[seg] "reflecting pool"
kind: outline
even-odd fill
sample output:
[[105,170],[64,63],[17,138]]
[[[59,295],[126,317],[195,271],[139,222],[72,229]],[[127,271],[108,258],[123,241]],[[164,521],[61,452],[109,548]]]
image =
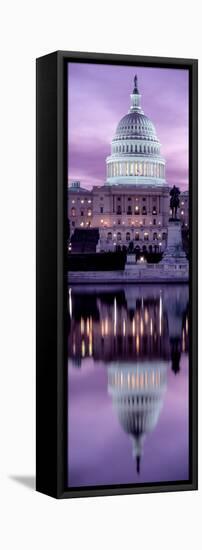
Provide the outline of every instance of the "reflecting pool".
[[189,342],[188,304],[189,294],[187,285],[160,285],[92,286],[85,285],[69,287],[68,304],[68,445],[68,485],[72,487],[189,480],[189,447],[188,416],[189,368],[188,364]]

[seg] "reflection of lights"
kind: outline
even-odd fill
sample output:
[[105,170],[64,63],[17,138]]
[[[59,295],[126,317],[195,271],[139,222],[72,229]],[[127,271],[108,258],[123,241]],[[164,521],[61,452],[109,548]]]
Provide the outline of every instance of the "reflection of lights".
[[135,322],[135,318],[133,318],[132,325],[132,334],[134,337],[135,333],[136,326]]
[[142,337],[144,333],[144,327],[142,318],[141,317],[140,326],[140,333]]
[[188,317],[186,317],[186,334],[188,334]]
[[105,333],[104,326],[104,322],[102,319],[101,324],[101,335],[103,338]]
[[80,327],[81,333],[83,336],[85,327],[84,323],[84,320],[81,316]]
[[139,335],[137,335],[136,338],[136,350],[138,354],[139,352],[140,346]]
[[89,336],[90,330],[90,325],[89,318],[87,318],[86,325],[86,331],[88,336]]
[[127,335],[126,334],[126,322],[124,318],[123,320],[123,336]]
[[140,258],[140,262],[144,262],[144,257],[142,255]]
[[116,335],[117,321],[117,305],[116,296],[114,299],[114,336]]
[[93,351],[92,344],[92,335],[90,335],[89,338],[89,356],[92,356]]
[[162,297],[160,294],[159,305],[159,334],[161,337],[162,331]]
[[86,341],[82,340],[81,347],[81,351],[82,357],[85,357],[85,342]]
[[152,337],[153,333],[153,321],[151,317],[150,324],[150,334]]
[[144,318],[145,318],[145,322],[147,325],[149,318],[148,311],[146,307],[145,309]]
[[182,335],[182,351],[185,352],[185,333],[183,328]]
[[72,317],[72,292],[70,287],[69,289],[69,313],[71,319]]
[[105,335],[108,335],[108,318],[106,318],[105,321]]
[[181,209],[181,214],[184,215],[184,211],[182,210]]

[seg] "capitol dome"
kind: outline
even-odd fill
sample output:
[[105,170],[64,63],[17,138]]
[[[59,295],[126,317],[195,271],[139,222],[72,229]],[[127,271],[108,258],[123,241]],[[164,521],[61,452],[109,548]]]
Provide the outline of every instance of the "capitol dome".
[[131,184],[161,185],[165,183],[165,162],[160,153],[160,145],[153,122],[145,115],[141,107],[141,96],[138,89],[137,76],[134,77],[134,88],[131,97],[131,106],[129,112],[119,121],[111,146],[111,155],[106,159],[107,169],[107,184]]
[[163,404],[163,400],[167,385],[167,363],[162,361],[152,363],[143,362],[132,365],[128,364],[123,367],[118,364],[111,365],[108,370],[108,392],[112,397],[113,405],[117,413],[120,424],[125,432],[130,435],[132,439],[133,453],[134,458],[136,458],[137,470],[139,473],[140,461],[143,451],[143,445],[145,437],[148,433],[152,432],[157,424]]

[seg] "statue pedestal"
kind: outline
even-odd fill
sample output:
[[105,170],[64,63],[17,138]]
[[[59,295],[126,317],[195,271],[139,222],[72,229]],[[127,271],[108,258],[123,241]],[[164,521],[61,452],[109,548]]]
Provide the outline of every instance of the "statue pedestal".
[[168,230],[167,247],[164,253],[163,258],[160,263],[169,269],[169,267],[173,269],[175,265],[177,270],[179,268],[188,269],[188,261],[182,245],[181,226],[180,221],[176,220],[170,220],[168,226]]

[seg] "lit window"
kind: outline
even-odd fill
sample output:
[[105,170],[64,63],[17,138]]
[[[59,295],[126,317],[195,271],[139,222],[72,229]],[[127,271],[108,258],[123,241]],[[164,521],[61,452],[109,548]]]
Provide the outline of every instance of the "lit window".
[[88,212],[88,216],[91,216],[92,214],[92,212],[89,208]]
[[81,204],[85,203],[84,202],[84,199],[81,199]]
[[88,203],[90,204],[91,203],[91,199],[88,199]]

